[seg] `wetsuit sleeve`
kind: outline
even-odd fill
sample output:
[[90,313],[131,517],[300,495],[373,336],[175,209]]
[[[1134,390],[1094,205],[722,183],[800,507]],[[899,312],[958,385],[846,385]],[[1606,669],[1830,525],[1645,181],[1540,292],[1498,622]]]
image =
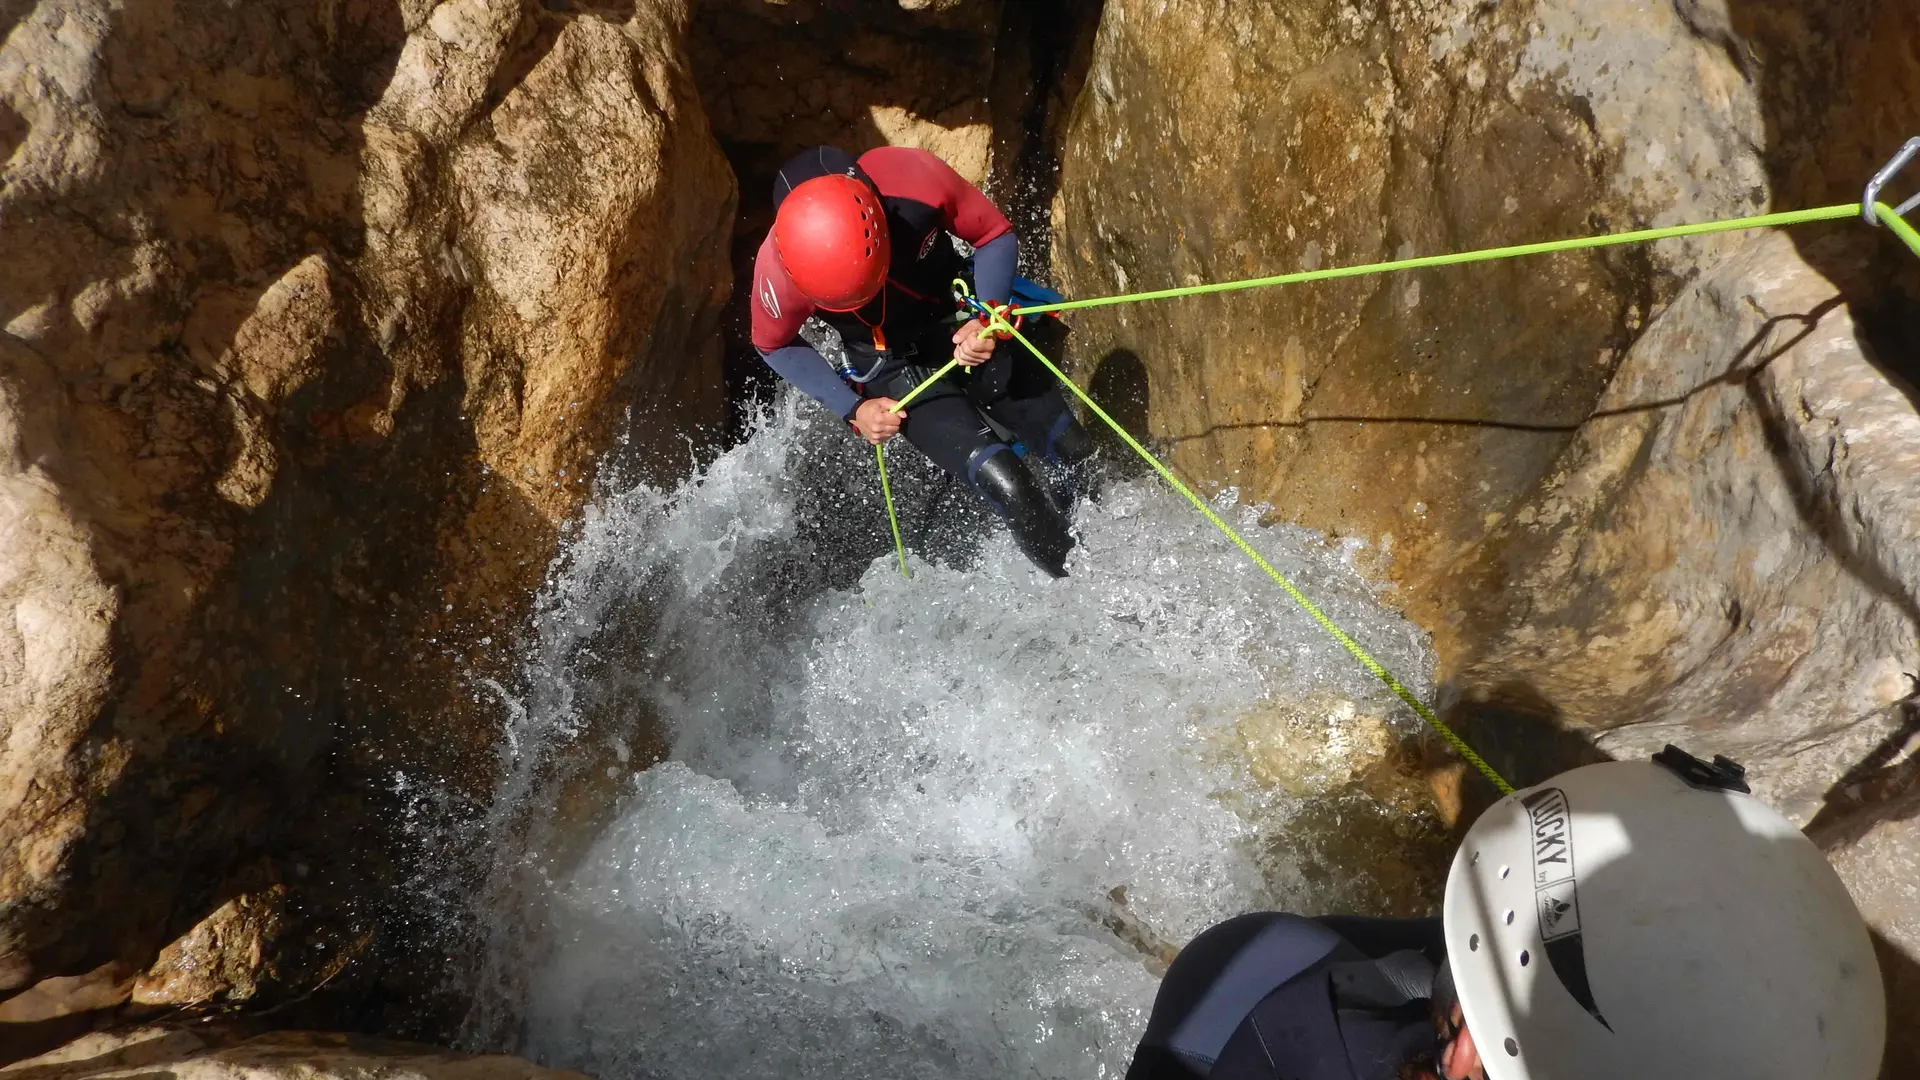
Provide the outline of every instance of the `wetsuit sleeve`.
[[[1230,1046],[1247,1018],[1262,1002],[1292,988],[1284,1001],[1299,1012],[1293,1020],[1294,1035],[1319,1045],[1338,1045],[1338,1030],[1325,973],[1325,964],[1344,944],[1336,933],[1307,918],[1269,911],[1239,916],[1206,930],[1180,951],[1164,976],[1144,1032],[1126,1080],[1194,1080],[1219,1073],[1209,1069]],[[1297,1070],[1315,1080],[1324,1074]]]
[[1005,303],[1010,296],[1018,252],[1016,236],[1009,231],[975,250],[974,261],[974,284],[976,296],[990,304]]
[[829,362],[809,345],[800,342],[769,351],[759,350],[763,360],[784,379],[820,402],[830,411],[844,419],[850,419],[862,399],[834,371]]
[[1013,230],[1009,222],[987,197],[942,160],[928,151],[904,147],[880,147],[863,154],[858,163],[872,178],[884,196],[911,199],[940,209],[947,228],[977,250]]
[[781,263],[770,232],[757,253],[751,304],[751,336],[753,344],[764,355],[794,343],[802,325],[814,312],[815,306],[792,282]]

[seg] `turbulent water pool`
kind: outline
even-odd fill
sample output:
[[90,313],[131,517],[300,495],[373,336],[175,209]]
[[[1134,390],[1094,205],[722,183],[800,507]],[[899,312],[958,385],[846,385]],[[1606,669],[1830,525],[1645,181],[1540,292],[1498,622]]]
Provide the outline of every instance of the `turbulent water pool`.
[[[904,444],[892,457],[915,576],[903,580],[889,550],[871,454],[809,405],[787,396],[734,448],[670,491],[639,484],[601,497],[549,577],[518,685],[499,688],[510,750],[492,817],[484,989],[468,1038],[602,1077],[1084,1077],[1122,1074],[1170,951],[1215,919],[1257,908],[1378,911],[1425,907],[1434,883],[1418,870],[1438,832],[1404,760],[1413,719],[1186,505],[1151,479],[1120,480],[1078,511],[1070,579],[1046,579]],[[1261,528],[1225,495],[1219,509],[1247,523],[1250,540],[1421,694],[1432,666],[1423,636],[1382,602],[1354,564],[1359,551],[1289,527]]]

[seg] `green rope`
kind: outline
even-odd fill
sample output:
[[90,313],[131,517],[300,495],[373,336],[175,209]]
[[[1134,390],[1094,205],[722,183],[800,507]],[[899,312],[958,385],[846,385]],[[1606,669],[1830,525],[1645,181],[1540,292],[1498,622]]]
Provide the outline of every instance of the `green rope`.
[[1010,333],[1132,449],[1291,597],[1294,602],[1356,659],[1490,781],[1503,795],[1513,792],[1513,787],[1376,659],[1328,617],[1286,577],[1278,571],[1208,505],[1097,404],[1015,328],[996,313],[989,328]]
[[[1378,274],[1393,271],[1455,265],[1557,252],[1652,241],[1676,237],[1836,220],[1861,214],[1861,203],[1850,204],[1622,233],[1577,238],[1278,275],[1210,284],[1101,297],[1019,308],[1019,314],[1034,315],[1134,302],[1219,293],[1271,286]],[[1914,233],[1911,227],[1904,228],[1903,240]],[[1920,236],[1907,241],[1920,246]],[[1891,217],[1890,211],[1881,211],[1882,219]],[[1906,226],[1902,221],[1896,231]]]
[[925,390],[929,388],[959,365],[958,357],[950,360],[923,382],[916,386],[906,395],[889,408],[889,413],[898,413]]
[[876,443],[874,447],[883,494],[901,571],[903,577],[911,578],[906,559],[885,464],[884,445]]
[[1894,209],[1883,203],[1877,202],[1873,206],[1877,216],[1901,239],[1914,251],[1916,255],[1920,255],[1920,233],[1895,213]]
[[[1463,264],[1750,229],[1788,226],[1850,217],[1863,212],[1859,203],[1709,222],[1454,253],[1200,285],[1077,300],[1019,309],[1022,314],[1037,315],[1144,301],[1221,293],[1272,286],[1373,275],[1396,271]],[[1375,658],[1335,624],[1297,588],[1012,325],[999,313],[972,301],[977,311],[989,318],[981,337],[1001,331],[1017,340],[1166,481],[1183,496],[1334,639],[1504,794],[1512,793],[1512,786]],[[1882,202],[1874,204],[1875,214],[1905,243],[1920,256],[1920,234]],[[907,568],[880,446],[875,447],[903,576]],[[892,406],[890,412],[896,413],[959,365],[954,358]]]
[[[957,355],[923,382],[916,386],[889,409],[889,413],[898,413],[923,392],[961,364]],[[951,283],[956,297],[965,296],[971,299],[971,291],[966,281],[961,278],[954,278]],[[992,331],[989,327],[982,330],[978,336],[983,339],[991,335]]]

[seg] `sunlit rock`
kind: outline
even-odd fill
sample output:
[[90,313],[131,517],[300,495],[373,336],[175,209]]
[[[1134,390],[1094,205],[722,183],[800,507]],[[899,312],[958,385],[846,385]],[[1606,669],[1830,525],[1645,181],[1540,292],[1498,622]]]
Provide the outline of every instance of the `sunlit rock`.
[[377,889],[386,870],[366,860],[397,770],[449,785],[484,783],[489,746],[461,718],[470,653],[517,624],[556,539],[612,447],[675,470],[682,437],[721,415],[714,324],[724,296],[733,181],[703,118],[685,62],[686,4],[657,0],[617,16],[486,0],[398,4],[119,5],[76,0],[15,7],[0,57],[0,521],[0,593],[10,614],[0,632],[0,992],[122,961],[141,969],[179,938],[136,994],[171,1003],[245,997],[259,975],[258,936],[210,930],[236,893],[276,901],[239,867],[265,855],[276,888]]

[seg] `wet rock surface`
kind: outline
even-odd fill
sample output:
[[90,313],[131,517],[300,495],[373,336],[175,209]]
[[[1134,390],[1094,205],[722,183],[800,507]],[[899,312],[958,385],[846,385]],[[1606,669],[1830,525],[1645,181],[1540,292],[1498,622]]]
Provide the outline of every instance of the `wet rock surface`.
[[933,151],[975,183],[986,180],[993,150],[991,93],[997,69],[1017,62],[1017,56],[999,56],[996,46],[1003,6],[1000,0],[966,0],[903,4],[808,0],[799,4],[729,3],[704,5],[696,20],[692,54],[713,128],[741,172],[769,180],[783,159],[812,144],[834,144],[856,154],[880,145],[912,145]]
[[144,1028],[121,1034],[88,1036],[50,1053],[0,1068],[10,1080],[72,1080],[169,1076],[184,1080],[302,1080],[334,1077],[378,1080],[579,1080],[579,1073],[543,1068],[522,1059],[500,1055],[465,1055],[417,1044],[369,1038],[288,1030],[253,1036],[218,1029]]
[[[1718,53],[1690,39],[1673,11],[1625,4],[1606,35],[1572,34],[1582,15],[1566,5],[1316,4],[1235,12],[1222,27],[1207,4],[1108,4],[1088,81],[1067,133],[1054,267],[1071,295],[1097,295],[1386,260],[1754,209],[1765,193],[1758,161],[1737,148],[1759,128],[1751,97],[1666,93]],[[1179,466],[1307,523],[1374,537],[1390,537],[1402,578],[1419,579],[1483,529],[1482,514],[1526,493],[1571,434],[1668,283],[1651,252],[1633,249],[1401,274],[1078,314],[1078,368],[1141,418]],[[1686,146],[1651,145],[1651,131],[1695,132]]]
[[611,449],[672,469],[681,437],[720,415],[713,326],[728,287],[724,250],[733,183],[701,116],[684,58],[685,6],[664,1],[602,12],[459,0],[443,4],[250,5],[235,9],[77,2],[10,6],[0,61],[0,130],[10,155],[0,185],[0,489],[7,536],[0,582],[10,613],[0,645],[0,994],[115,963],[151,970],[127,992],[158,1005],[248,997],[273,974],[291,991],[326,978],[300,950],[368,948],[377,891],[403,871],[386,862],[410,799],[484,783],[492,739],[462,716],[463,677],[517,626],[558,534]]

